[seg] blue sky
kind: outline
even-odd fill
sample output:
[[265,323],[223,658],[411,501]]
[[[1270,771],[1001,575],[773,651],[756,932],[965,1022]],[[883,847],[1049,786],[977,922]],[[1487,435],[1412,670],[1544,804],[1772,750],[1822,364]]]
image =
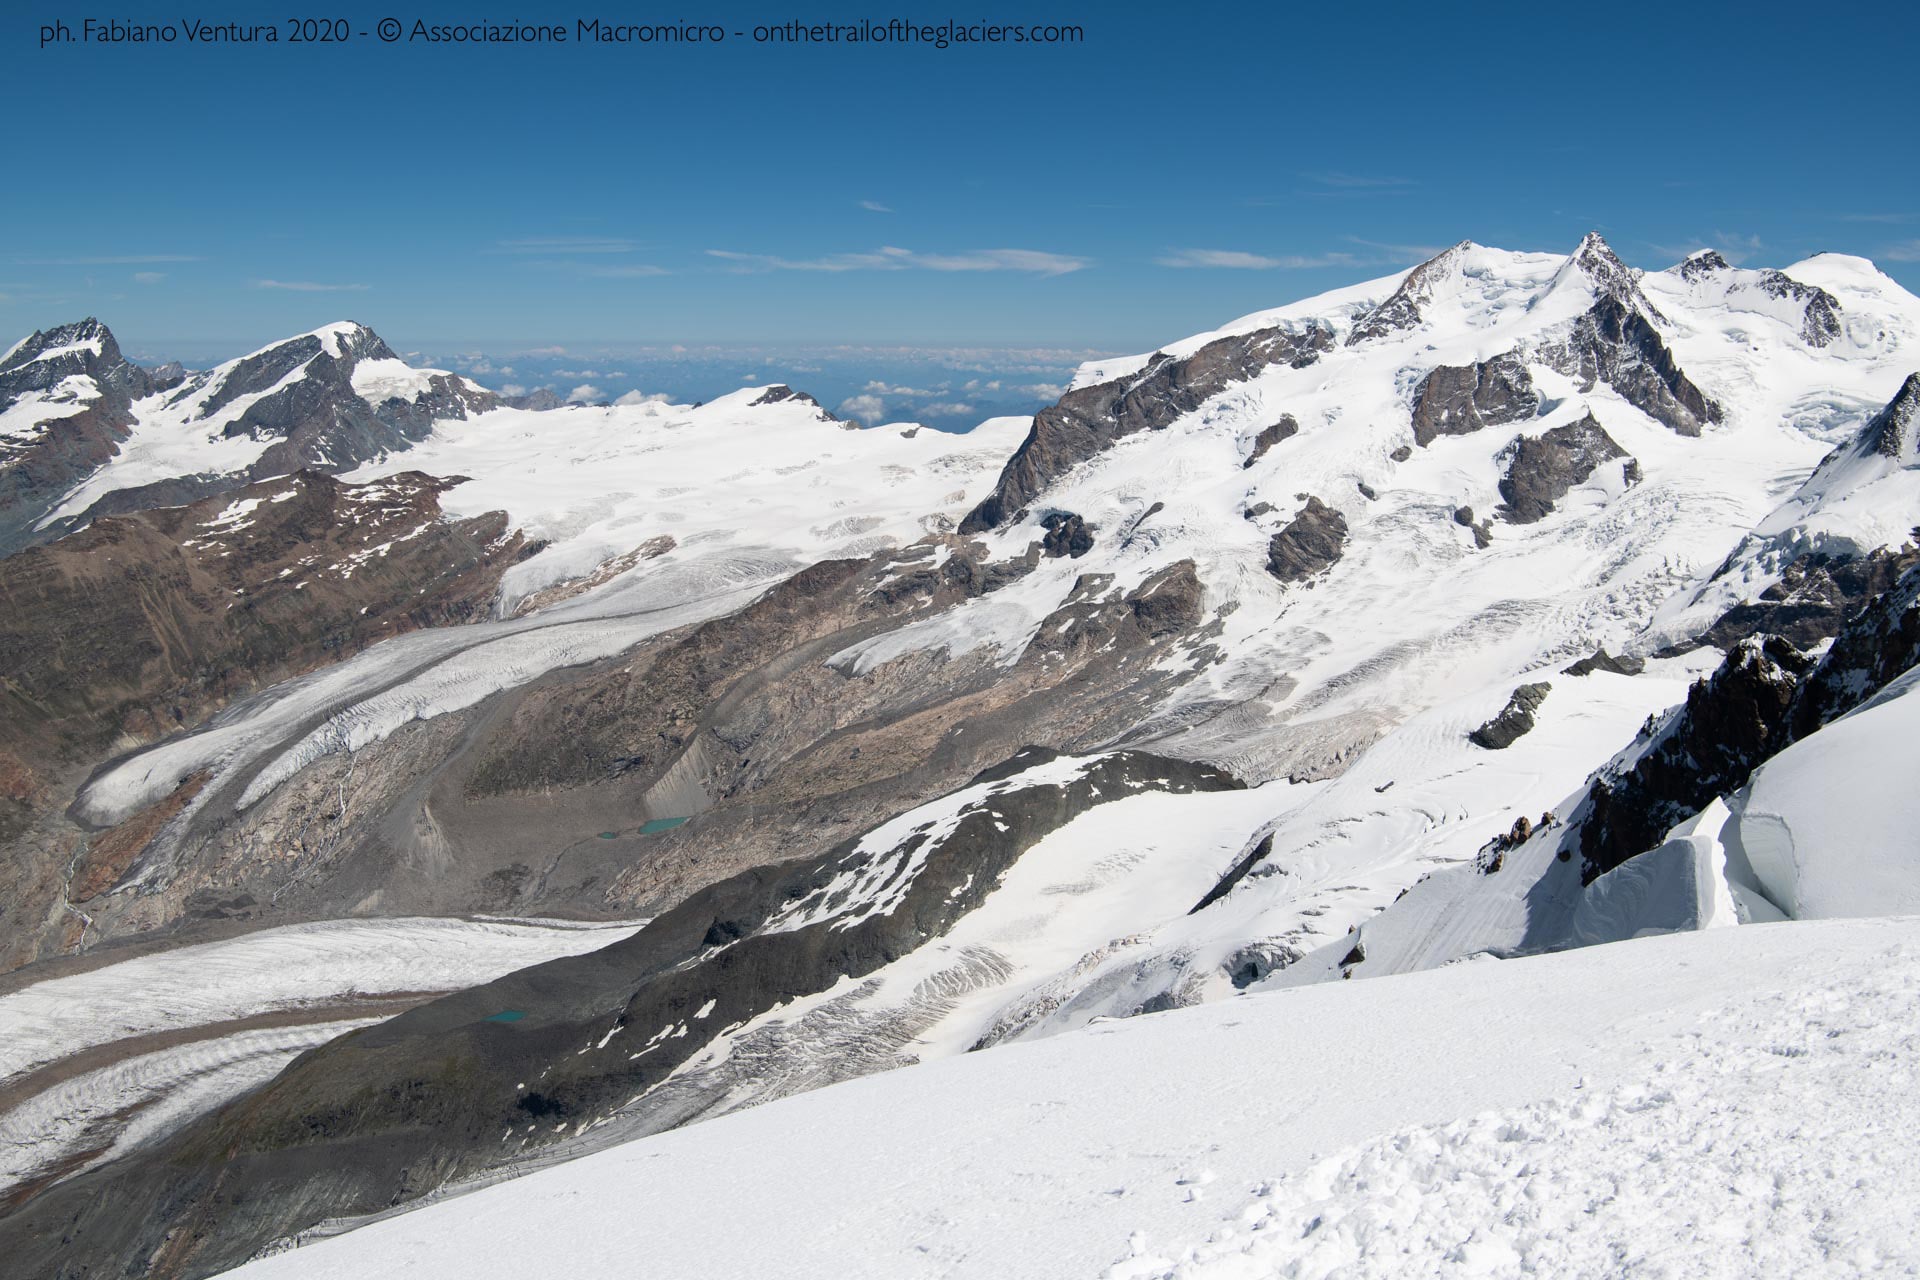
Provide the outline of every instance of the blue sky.
[[[990,0],[852,7],[802,3],[684,6],[733,30],[772,20],[901,14],[1083,24],[1084,44],[1041,48],[762,47],[732,38],[720,46],[664,48],[183,47],[35,47],[41,14],[16,8],[0,31],[0,94],[14,124],[0,224],[0,331],[10,334],[94,312],[142,352],[206,359],[343,316],[364,320],[407,349],[512,351],[542,344],[865,344],[1139,350],[1258,308],[1397,269],[1461,237],[1510,247],[1567,249],[1598,227],[1630,262],[1654,268],[1701,244],[1775,266],[1824,248],[1864,254],[1920,290],[1920,193],[1911,135],[1920,100],[1909,62],[1920,20],[1896,5],[1370,6],[1059,4]],[[379,16],[513,18],[507,6],[333,5],[363,28]],[[174,21],[178,5],[113,5],[123,20]],[[210,2],[203,17],[245,16]]]

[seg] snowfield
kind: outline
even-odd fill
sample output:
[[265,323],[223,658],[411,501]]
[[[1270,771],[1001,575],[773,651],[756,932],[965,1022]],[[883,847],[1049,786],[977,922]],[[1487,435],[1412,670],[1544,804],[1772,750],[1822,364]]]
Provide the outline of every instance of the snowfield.
[[1852,1275],[1920,1269],[1920,1172],[1908,1150],[1920,1115],[1920,920],[1792,923],[1665,936],[1547,956],[1277,993],[1143,1017],[847,1083],[636,1142],[257,1261],[232,1274],[255,1280],[516,1280],[639,1273],[893,1280],[939,1277],[1171,1277]]

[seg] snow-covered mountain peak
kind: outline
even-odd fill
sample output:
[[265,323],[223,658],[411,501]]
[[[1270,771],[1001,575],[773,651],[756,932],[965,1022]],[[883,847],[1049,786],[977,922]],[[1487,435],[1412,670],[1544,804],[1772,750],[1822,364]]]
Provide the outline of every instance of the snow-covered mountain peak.
[[1459,287],[1463,260],[1476,247],[1471,241],[1463,240],[1408,272],[1393,293],[1359,320],[1346,338],[1346,345],[1350,346],[1406,331],[1418,325],[1425,316],[1425,307],[1437,297],[1454,291]]
[[46,391],[73,377],[91,381],[96,393],[144,394],[149,385],[145,372],[125,359],[111,331],[94,317],[35,332],[13,344],[4,357],[0,357],[0,410],[28,392]]
[[1709,249],[1702,249],[1692,253],[1669,270],[1690,281],[1698,279],[1716,272],[1728,270],[1730,265],[1719,252]]
[[1664,323],[1666,318],[1648,299],[1640,286],[1641,273],[1623,263],[1600,234],[1596,231],[1587,233],[1565,261],[1536,301],[1536,308],[1549,312],[1554,310],[1556,301],[1570,299],[1579,309],[1609,298],[1625,311],[1640,313],[1656,323]]

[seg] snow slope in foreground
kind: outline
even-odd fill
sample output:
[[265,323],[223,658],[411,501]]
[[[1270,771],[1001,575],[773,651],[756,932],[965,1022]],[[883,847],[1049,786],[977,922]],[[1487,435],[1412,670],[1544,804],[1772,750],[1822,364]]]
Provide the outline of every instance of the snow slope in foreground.
[[1142,1017],[842,1084],[614,1149],[242,1267],[247,1280],[476,1280],[628,1274],[877,1277],[1219,1277],[1399,1275],[1847,1275],[1920,1266],[1920,1171],[1907,1156],[1920,1111],[1914,1068],[1920,1054],[1920,919],[1779,924],[1659,937],[1525,960],[1472,962],[1414,975],[1320,986]]

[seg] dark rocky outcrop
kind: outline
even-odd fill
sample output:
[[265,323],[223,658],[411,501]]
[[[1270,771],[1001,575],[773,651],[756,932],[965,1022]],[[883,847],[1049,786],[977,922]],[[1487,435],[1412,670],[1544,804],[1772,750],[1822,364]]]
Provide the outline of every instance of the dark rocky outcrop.
[[[1837,299],[1825,290],[1798,281],[1777,270],[1759,271],[1757,285],[1734,285],[1730,292],[1746,287],[1756,288],[1769,298],[1788,300],[1801,306],[1803,312],[1798,334],[1807,345],[1817,348],[1825,347],[1841,335],[1840,305]],[[1681,278],[1690,283],[1699,283],[1723,274],[1731,275],[1733,269],[1718,252],[1706,250],[1687,257],[1676,269]]]
[[1682,279],[1692,283],[1711,278],[1718,273],[1731,271],[1731,266],[1721,254],[1712,250],[1702,250],[1687,257],[1675,269]]
[[1042,518],[1042,525],[1047,531],[1042,541],[1043,552],[1046,556],[1056,558],[1063,556],[1078,558],[1086,554],[1094,546],[1094,536],[1079,514],[1067,512],[1052,512]]
[[1511,352],[1481,363],[1464,367],[1440,366],[1427,373],[1415,391],[1412,413],[1415,444],[1427,447],[1440,436],[1469,434],[1488,426],[1508,424],[1534,417],[1541,401],[1523,361]]
[[961,522],[961,533],[978,533],[1012,523],[1052,481],[1122,438],[1143,431],[1164,429],[1220,392],[1276,364],[1299,368],[1314,363],[1334,343],[1330,329],[1316,325],[1301,329],[1272,328],[1216,339],[1185,358],[1155,353],[1140,372],[1121,379],[1068,391],[1058,402],[1037,414],[1027,437],[1004,468],[995,489]]
[[1644,746],[1626,756],[1629,763],[1600,771],[1591,782],[1577,828],[1584,883],[1659,843],[1670,829],[1714,800],[1745,785],[1752,772],[1769,758],[1860,705],[1920,663],[1920,564],[1910,564],[1893,586],[1875,596],[1844,624],[1818,661],[1781,637],[1761,634],[1737,642],[1714,674],[1694,684],[1684,704],[1642,729]]
[[1647,314],[1651,311],[1611,293],[1601,297],[1590,311],[1576,319],[1565,339],[1545,345],[1535,353],[1538,359],[1577,381],[1585,391],[1603,380],[1630,403],[1683,436],[1697,436],[1704,425],[1722,420],[1723,408],[1700,391],[1680,367]]
[[1866,556],[1841,558],[1817,552],[1804,552],[1787,563],[1776,580],[1752,600],[1734,606],[1691,642],[1674,646],[1667,652],[1684,652],[1703,644],[1725,649],[1749,635],[1763,632],[1778,635],[1805,649],[1835,635],[1870,599],[1890,589],[1909,568],[1920,562],[1920,531],[1916,531],[1916,541],[1901,548],[1879,548]]
[[1297,421],[1289,414],[1283,414],[1277,421],[1261,430],[1254,438],[1249,454],[1243,463],[1243,469],[1250,469],[1272,448],[1279,443],[1298,434],[1299,428]]
[[1488,750],[1504,750],[1535,727],[1534,714],[1545,700],[1551,688],[1549,683],[1537,682],[1522,685],[1515,689],[1501,712],[1471,732],[1468,737],[1474,744]]
[[1597,647],[1592,655],[1579,659],[1562,670],[1564,674],[1578,677],[1600,672],[1637,677],[1645,668],[1644,660],[1638,658],[1612,655],[1603,647]]
[[1553,510],[1554,504],[1574,487],[1585,482],[1603,462],[1628,456],[1589,413],[1581,420],[1552,429],[1536,437],[1520,436],[1499,455],[1506,465],[1499,487],[1504,503],[1499,514],[1512,524],[1534,523]]
[[1578,835],[1583,884],[1660,843],[1670,829],[1715,799],[1743,785],[1753,768],[1790,742],[1789,715],[1799,683],[1813,667],[1814,660],[1784,639],[1758,635],[1738,644],[1712,676],[1693,685],[1684,704],[1646,731],[1653,741],[1624,770],[1603,770],[1590,785],[1588,804]]
[[0,1246],[23,1276],[138,1274],[167,1278],[209,1276],[324,1218],[382,1211],[446,1182],[528,1159],[594,1121],[611,1121],[627,1132],[647,1132],[679,1123],[720,1100],[669,1078],[715,1036],[773,1008],[870,972],[940,936],[983,902],[1009,867],[1044,836],[1101,802],[1147,789],[1181,792],[1239,787],[1235,778],[1207,766],[1124,751],[1092,760],[1072,778],[1042,782],[1017,773],[988,783],[938,829],[919,828],[881,849],[849,838],[823,857],[743,872],[693,895],[628,939],[588,955],[550,962],[421,1007],[307,1053],[267,1085],[123,1160],[46,1190],[0,1222]]
[[1795,739],[1803,738],[1858,705],[1920,663],[1920,561],[1909,548],[1899,580],[1873,598],[1840,628],[1818,667],[1799,689],[1789,725]]
[[1463,241],[1411,270],[1404,278],[1394,293],[1359,319],[1343,345],[1350,346],[1416,328],[1423,318],[1422,307],[1430,299],[1437,284],[1459,269],[1461,259],[1472,246],[1471,241]]
[[1325,505],[1319,498],[1310,496],[1301,510],[1287,526],[1272,536],[1269,545],[1267,570],[1285,584],[1302,582],[1326,570],[1341,558],[1349,528],[1340,512]]
[[1866,424],[1850,447],[1857,453],[1871,453],[1908,462],[1920,461],[1920,373],[1910,373],[1889,403]]
[[1840,304],[1834,296],[1823,289],[1803,284],[1775,269],[1762,272],[1760,287],[1769,297],[1788,299],[1803,306],[1803,318],[1800,330],[1801,339],[1811,347],[1824,348],[1841,335]]
[[1626,311],[1639,313],[1660,323],[1665,319],[1646,297],[1639,284],[1640,273],[1624,264],[1598,232],[1589,232],[1560,270],[1555,282],[1575,273],[1584,276],[1600,300],[1613,302]]
[[843,421],[826,409],[810,394],[795,389],[785,384],[771,384],[750,404],[754,407],[789,402],[799,403],[811,407],[822,421],[837,422]]
[[1454,511],[1453,518],[1455,523],[1470,530],[1474,536],[1476,548],[1484,549],[1491,545],[1492,538],[1490,521],[1482,520],[1476,521],[1473,509],[1469,506],[1461,506]]
[[1213,887],[1188,911],[1189,915],[1196,914],[1225,897],[1261,863],[1271,855],[1274,835],[1268,833],[1255,843]]

